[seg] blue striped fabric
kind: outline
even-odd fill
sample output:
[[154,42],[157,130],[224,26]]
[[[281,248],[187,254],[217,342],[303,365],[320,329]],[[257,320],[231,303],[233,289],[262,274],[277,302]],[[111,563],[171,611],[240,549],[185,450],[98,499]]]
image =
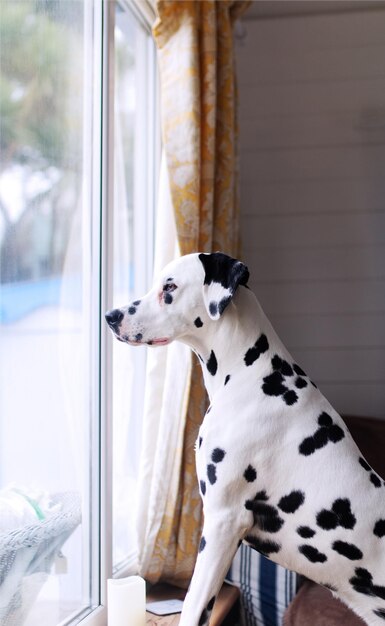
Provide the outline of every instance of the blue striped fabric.
[[234,559],[227,580],[240,587],[245,626],[282,626],[284,612],[294,597],[299,586],[299,575],[284,568],[269,560],[247,545],[242,543]]
[[270,626],[278,626],[276,604],[277,600],[276,598],[277,594],[276,583],[276,564],[273,562],[265,558],[261,558],[259,561],[259,572],[260,590],[262,580],[264,587],[264,592],[260,597],[260,607],[263,623]]

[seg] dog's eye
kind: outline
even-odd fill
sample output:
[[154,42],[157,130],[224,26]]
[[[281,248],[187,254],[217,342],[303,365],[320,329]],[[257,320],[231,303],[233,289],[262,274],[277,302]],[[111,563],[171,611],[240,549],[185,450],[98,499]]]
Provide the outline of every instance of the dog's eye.
[[171,292],[178,288],[177,287],[174,283],[165,283],[163,287],[163,292]]

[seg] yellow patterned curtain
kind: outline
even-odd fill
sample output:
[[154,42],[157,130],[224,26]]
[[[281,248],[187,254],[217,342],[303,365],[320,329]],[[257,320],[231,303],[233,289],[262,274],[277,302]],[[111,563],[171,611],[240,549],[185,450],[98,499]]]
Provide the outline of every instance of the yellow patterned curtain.
[[[158,47],[161,85],[162,133],[181,255],[199,251],[210,252],[218,249],[236,257],[239,252],[239,216],[237,138],[237,117],[233,25],[235,20],[251,2],[223,0],[157,0],[158,18],[152,30]],[[207,406],[207,400],[199,364],[194,360],[185,426],[182,465],[175,508],[172,516],[166,515],[157,536],[151,568],[152,581],[161,579],[182,586],[188,586],[194,566],[201,532],[202,512],[195,469],[194,446],[198,430]]]

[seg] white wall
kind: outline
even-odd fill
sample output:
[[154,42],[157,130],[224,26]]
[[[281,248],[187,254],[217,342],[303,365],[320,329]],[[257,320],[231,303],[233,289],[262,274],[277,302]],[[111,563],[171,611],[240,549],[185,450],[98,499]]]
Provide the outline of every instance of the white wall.
[[243,255],[252,273],[251,286],[279,334],[295,358],[318,385],[337,410],[345,414],[385,417],[385,9],[372,11],[243,20],[244,36],[236,41],[240,106],[241,202],[242,211]]

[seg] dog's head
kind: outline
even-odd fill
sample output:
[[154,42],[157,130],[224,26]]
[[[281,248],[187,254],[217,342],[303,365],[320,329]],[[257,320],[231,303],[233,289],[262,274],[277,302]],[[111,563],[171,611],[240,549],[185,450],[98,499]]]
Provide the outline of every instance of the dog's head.
[[126,306],[107,312],[105,316],[108,324],[118,339],[131,345],[141,345],[146,344],[152,346],[165,345],[176,339],[180,338],[203,326],[206,322],[219,320],[233,297],[239,285],[246,285],[249,275],[248,269],[243,263],[220,252],[209,254],[192,254],[181,257],[166,266],[152,288],[146,295]]

